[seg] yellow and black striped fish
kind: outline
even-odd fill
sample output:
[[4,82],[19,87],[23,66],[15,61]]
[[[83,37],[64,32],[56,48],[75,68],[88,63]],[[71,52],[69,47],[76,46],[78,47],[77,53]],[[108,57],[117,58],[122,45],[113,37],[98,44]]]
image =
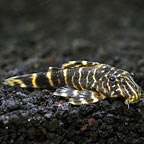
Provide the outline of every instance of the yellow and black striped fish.
[[48,72],[35,73],[31,74],[24,75],[11,77],[7,79],[6,79],[4,83],[10,86],[18,85],[25,88],[27,87],[40,88],[53,88],[53,87],[57,88],[55,92],[54,91],[54,95],[65,97],[69,97],[69,103],[77,105],[84,104],[88,104],[97,102],[108,97],[112,98],[115,97],[123,97],[125,100],[125,104],[128,104],[136,101],[140,99],[141,95],[141,89],[135,82],[131,74],[128,72],[106,64],[101,64],[97,62],[81,61],[70,61],[69,63],[63,64],[61,68],[51,67],[50,66]]

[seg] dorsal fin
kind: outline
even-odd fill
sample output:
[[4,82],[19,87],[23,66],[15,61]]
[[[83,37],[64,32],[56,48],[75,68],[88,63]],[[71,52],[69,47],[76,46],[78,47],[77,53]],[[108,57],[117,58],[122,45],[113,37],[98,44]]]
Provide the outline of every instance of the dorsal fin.
[[62,69],[70,69],[82,67],[90,67],[100,64],[98,62],[84,61],[69,61],[69,62],[62,65]]

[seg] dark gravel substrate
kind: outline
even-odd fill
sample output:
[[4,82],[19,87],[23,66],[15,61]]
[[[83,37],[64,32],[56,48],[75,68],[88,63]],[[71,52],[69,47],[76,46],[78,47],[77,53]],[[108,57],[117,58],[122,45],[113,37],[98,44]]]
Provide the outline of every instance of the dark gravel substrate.
[[[41,1],[15,0],[11,1],[7,0],[0,0],[0,81],[10,76],[24,74],[34,72],[47,71],[48,66],[61,66],[61,64],[70,60],[85,60],[96,61],[109,64],[129,71],[135,73],[135,81],[144,89],[144,4],[143,0],[110,0],[73,0],[69,1],[65,0],[47,0]],[[124,103],[124,99],[107,99],[95,104],[76,106],[67,103],[67,99],[63,99],[52,95],[53,90],[43,89],[24,89],[16,87],[9,87],[0,85],[0,144],[89,144],[144,144],[144,102],[140,101],[134,104],[131,104],[129,109]]]

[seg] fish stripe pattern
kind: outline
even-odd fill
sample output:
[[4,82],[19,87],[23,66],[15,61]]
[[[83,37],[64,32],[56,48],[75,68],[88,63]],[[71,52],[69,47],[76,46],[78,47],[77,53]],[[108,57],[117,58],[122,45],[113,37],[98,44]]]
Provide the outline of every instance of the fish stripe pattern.
[[56,90],[53,94],[57,96],[68,97],[69,99],[69,103],[76,105],[84,104],[88,104],[97,102],[106,98],[121,97],[125,98],[125,104],[129,105],[129,104],[137,101],[141,99],[142,92],[141,88],[138,86],[134,80],[132,74],[124,70],[105,64],[101,64],[97,62],[83,61],[70,61],[70,62],[63,64],[61,68],[53,67],[49,67],[48,71],[44,72],[29,74],[18,76],[11,77],[5,80],[3,83],[10,86],[17,86],[25,88],[31,87],[34,88],[49,88],[47,89],[55,88]]

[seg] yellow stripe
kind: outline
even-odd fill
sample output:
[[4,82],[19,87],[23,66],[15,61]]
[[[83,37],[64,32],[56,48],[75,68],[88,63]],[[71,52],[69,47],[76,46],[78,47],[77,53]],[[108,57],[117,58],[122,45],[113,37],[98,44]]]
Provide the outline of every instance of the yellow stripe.
[[70,61],[69,64],[74,64],[78,61]]
[[34,88],[38,88],[38,85],[36,83],[37,74],[36,73],[32,74],[32,78],[31,76],[32,80],[32,84]]
[[71,68],[76,68],[81,67],[81,64],[78,64],[73,67]]
[[135,100],[138,100],[139,99],[139,95],[138,93],[135,97]]
[[67,70],[69,69],[64,69],[63,71],[65,83],[66,86],[68,86],[67,75]]
[[80,80],[81,82],[81,76],[82,78],[81,73],[81,72],[83,68],[79,68],[79,77],[78,81],[81,89],[83,90],[84,88],[82,86]]
[[[96,71],[99,67],[103,65],[104,64],[100,64],[96,67],[95,68],[93,74],[93,79],[94,81],[92,85],[91,84],[91,88],[93,88],[97,80],[96,81],[95,75]],[[99,79],[100,80],[102,77]]]
[[54,85],[52,79],[51,80],[52,67],[49,67],[49,70],[46,75],[48,79],[51,86],[54,87]]
[[109,91],[111,91],[111,89],[109,83],[110,82],[107,82],[107,86]]
[[[125,85],[123,85],[124,89],[125,92],[127,96],[131,96],[130,95]],[[125,96],[124,94],[123,96]]]
[[74,82],[75,72],[72,77],[72,80],[71,81],[74,88],[79,89],[75,84]]
[[105,95],[98,91],[101,97],[102,95],[103,99],[107,97]]
[[89,61],[82,61],[82,65],[88,66],[92,66],[97,65],[100,63],[96,62],[89,63]]
[[[129,98],[135,99],[135,96],[137,96],[137,94],[130,84],[126,81],[127,84],[129,88],[130,88],[134,95],[131,96],[129,93]],[[134,96],[134,97],[133,98],[133,96]]]
[[71,100],[68,102],[74,105],[89,104],[86,100],[82,99],[80,99],[80,102],[75,102],[72,100]]
[[89,63],[86,61],[82,61],[82,65],[87,65]]
[[99,97],[98,93],[92,91],[91,94],[91,99],[93,100],[92,103],[95,103],[99,101],[98,97]]
[[104,80],[102,83],[102,88],[104,91],[105,93],[106,91],[106,90],[104,86]]
[[76,103],[73,101],[69,101],[70,104],[75,105],[81,105],[81,103]]
[[108,74],[111,72],[109,70],[105,75],[106,78],[108,78]]
[[62,69],[65,69],[67,66],[72,65],[76,63],[76,61],[69,61],[69,62],[62,65]]
[[92,85],[90,86],[93,88],[96,82],[95,74],[98,67],[94,69],[93,75],[93,79],[94,81]]
[[[133,86],[134,84],[136,88],[139,89],[138,85],[135,83],[132,77],[127,77],[127,79],[133,83]],[[135,100],[138,100],[139,98],[140,95],[141,97],[141,93],[136,93],[135,98]]]
[[16,79],[19,77],[15,76],[17,77],[12,77],[5,80],[5,82],[7,85],[14,86],[15,84],[16,83],[20,85],[20,87],[27,87],[22,80]]
[[80,101],[81,104],[90,104],[83,98],[81,98]]
[[118,83],[117,87],[118,85],[118,89],[120,92],[121,96],[123,96],[124,95],[122,89],[120,85]]
[[107,97],[99,91],[99,88],[97,84],[96,86],[96,92],[100,93],[98,95],[103,97],[103,99]]

